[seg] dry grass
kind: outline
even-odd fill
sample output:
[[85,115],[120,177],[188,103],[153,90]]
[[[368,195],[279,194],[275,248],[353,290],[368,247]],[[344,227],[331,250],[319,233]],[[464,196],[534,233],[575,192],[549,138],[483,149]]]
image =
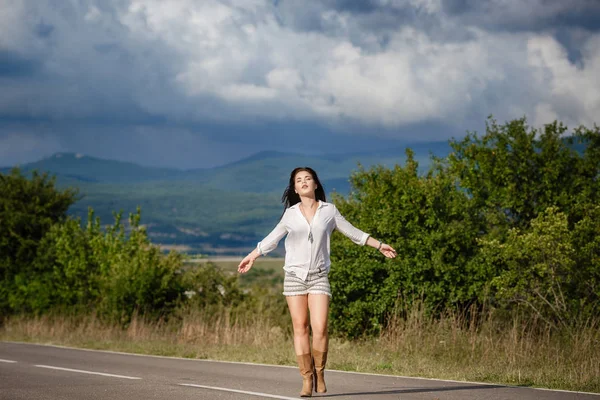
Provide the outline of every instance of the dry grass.
[[463,315],[448,313],[439,319],[428,319],[420,308],[414,307],[406,319],[395,319],[380,340],[387,361],[381,365],[397,373],[449,379],[502,383],[514,385],[537,386],[569,390],[600,392],[600,333],[597,322],[588,322],[578,327],[558,332],[537,320],[525,319],[516,316],[508,323],[501,323],[490,313],[484,315],[467,320]]
[[[396,319],[380,338],[349,342],[333,337],[330,342],[329,367],[333,369],[460,380],[489,382],[595,392],[600,392],[600,333],[595,324],[589,323],[573,332],[553,333],[533,321],[525,321],[515,318],[510,325],[501,328],[489,314],[478,324],[468,324],[462,316],[449,313],[441,319],[428,319],[419,307],[415,307],[405,319]],[[233,320],[226,313],[210,318],[200,313],[189,312],[178,320],[151,322],[137,316],[126,329],[104,324],[94,317],[43,317],[35,318],[15,317],[8,320],[0,330],[0,340],[7,340],[57,344],[79,347],[182,357],[292,365],[294,361],[292,341],[288,332],[261,318]]]

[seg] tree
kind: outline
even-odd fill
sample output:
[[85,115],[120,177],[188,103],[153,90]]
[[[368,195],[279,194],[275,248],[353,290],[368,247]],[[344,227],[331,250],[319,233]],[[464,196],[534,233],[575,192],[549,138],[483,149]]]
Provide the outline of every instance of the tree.
[[572,305],[573,294],[570,289],[576,268],[574,257],[575,250],[565,214],[558,211],[557,207],[550,207],[531,222],[531,228],[522,233],[517,227],[510,230],[506,241],[501,242],[497,239],[482,239],[482,253],[491,262],[500,263],[504,268],[492,281],[496,296],[499,301],[522,304],[528,311],[552,324],[559,323],[564,326],[568,326],[569,320],[577,311]]
[[353,190],[348,199],[336,197],[335,201],[342,214],[360,228],[397,249],[398,257],[393,260],[384,260],[379,253],[360,249],[336,234],[332,240],[332,260],[331,281],[333,293],[337,301],[332,303],[332,326],[338,332],[352,337],[376,333],[385,325],[387,317],[398,307],[404,308],[416,300],[424,301],[430,311],[456,305],[466,305],[476,300],[487,278],[485,269],[475,268],[471,262],[477,250],[475,239],[481,229],[465,193],[457,188],[454,180],[437,164],[424,176],[420,176],[412,151],[408,150],[405,167],[397,166],[392,170],[377,166],[367,171],[361,169],[351,176]]
[[[600,307],[600,185],[600,130],[581,127],[568,137],[566,127],[557,122],[546,125],[542,131],[528,127],[525,118],[499,125],[490,117],[483,137],[471,132],[461,141],[450,140],[453,151],[447,158],[435,159],[428,173],[421,175],[409,149],[406,165],[388,169],[378,166],[368,170],[360,169],[351,176],[352,191],[346,199],[339,196],[334,199],[341,212],[361,229],[390,244],[399,251],[396,260],[384,260],[376,253],[363,251],[335,235],[332,240],[332,264],[331,281],[333,294],[339,301],[332,303],[332,326],[340,333],[350,336],[377,333],[390,315],[418,298],[432,314],[450,308],[463,312],[474,305],[480,308],[485,301],[509,311],[516,300],[525,301],[540,311],[539,315],[565,321],[576,313],[597,314]],[[532,294],[547,307],[533,302]]]
[[55,178],[51,178],[46,174],[38,174],[35,170],[29,179],[22,175],[19,169],[15,168],[8,174],[0,174],[0,241],[0,315],[6,315],[13,310],[9,305],[9,294],[14,292],[16,284],[16,275],[26,275],[32,273],[32,264],[36,256],[38,246],[41,239],[51,228],[55,224],[66,219],[69,207],[76,201],[77,193],[75,189],[58,190],[55,185]]
[[[563,124],[556,122],[545,125],[543,132],[528,127],[525,117],[500,125],[490,117],[486,125],[486,133],[481,138],[475,133],[470,133],[462,140],[449,142],[454,151],[447,157],[448,172],[455,176],[460,187],[465,190],[487,221],[488,233],[498,232],[505,233],[510,228],[525,228],[541,212],[553,205],[569,215],[582,204],[597,203],[599,191],[597,177],[600,164],[600,132],[598,128],[591,130],[580,127],[570,136],[565,136],[567,129]],[[578,151],[582,146],[584,151]]]

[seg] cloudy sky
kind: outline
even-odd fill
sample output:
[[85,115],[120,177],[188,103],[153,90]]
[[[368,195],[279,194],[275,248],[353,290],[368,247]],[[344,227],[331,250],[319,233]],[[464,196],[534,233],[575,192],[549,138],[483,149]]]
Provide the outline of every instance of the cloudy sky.
[[0,0],[0,165],[30,162],[63,150],[151,165],[191,168],[223,164],[265,149],[315,154],[387,148],[417,141],[444,140],[474,130],[481,132],[487,115],[493,114],[500,121],[525,116],[534,127],[558,119],[571,126],[600,124],[600,0],[97,0]]

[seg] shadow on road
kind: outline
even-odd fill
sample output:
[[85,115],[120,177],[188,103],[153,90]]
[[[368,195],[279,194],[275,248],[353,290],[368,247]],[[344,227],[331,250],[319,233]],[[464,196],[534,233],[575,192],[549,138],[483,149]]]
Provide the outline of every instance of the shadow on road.
[[499,388],[505,388],[508,386],[498,385],[469,385],[467,386],[452,386],[436,387],[422,388],[404,389],[384,390],[380,391],[358,392],[318,395],[319,398],[324,397],[356,396],[376,395],[403,394],[427,392],[441,392],[445,391],[468,390],[490,389]]

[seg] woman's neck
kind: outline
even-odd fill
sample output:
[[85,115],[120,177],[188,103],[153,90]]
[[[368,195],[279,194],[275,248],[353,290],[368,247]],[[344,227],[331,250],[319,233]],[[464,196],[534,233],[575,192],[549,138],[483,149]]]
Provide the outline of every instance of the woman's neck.
[[318,200],[317,200],[313,197],[303,197],[301,196],[300,198],[302,207],[306,209],[312,209],[316,207],[317,204],[318,206]]

